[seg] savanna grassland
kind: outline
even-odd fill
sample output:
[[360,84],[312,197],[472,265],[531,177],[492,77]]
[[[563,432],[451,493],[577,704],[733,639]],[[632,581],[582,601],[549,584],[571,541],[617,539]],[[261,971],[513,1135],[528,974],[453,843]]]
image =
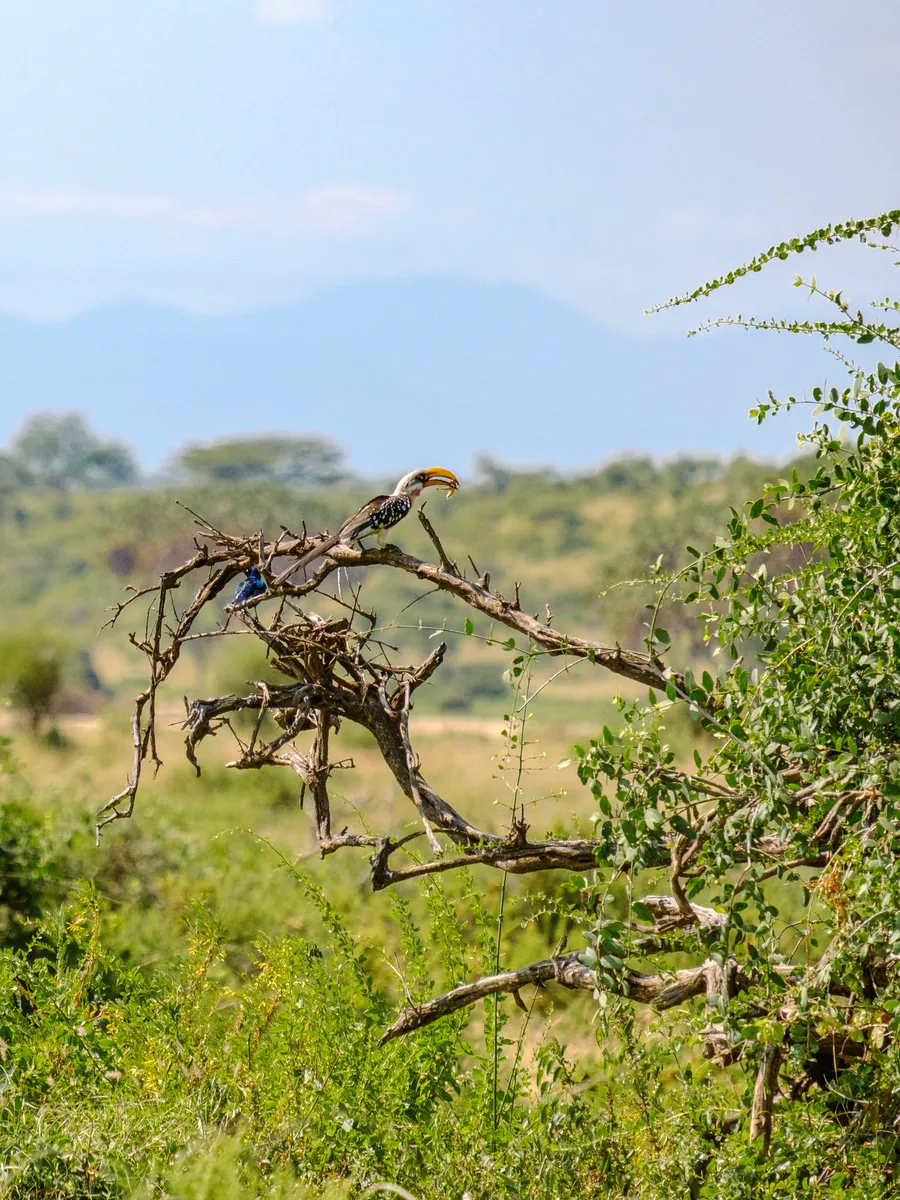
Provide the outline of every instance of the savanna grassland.
[[[378,1180],[395,1181],[419,1197],[619,1194],[623,1171],[661,1180],[683,1153],[682,1134],[648,1123],[653,1093],[686,1086],[681,1068],[651,1043],[634,1062],[634,1020],[646,1029],[648,1016],[600,1010],[591,998],[555,988],[536,993],[524,1015],[510,1003],[487,1004],[380,1050],[376,1044],[404,995],[424,995],[509,961],[532,961],[557,949],[573,924],[544,895],[544,875],[510,879],[500,926],[498,873],[449,877],[372,894],[363,854],[318,858],[309,811],[300,811],[294,777],[225,770],[227,732],[205,749],[200,779],[182,758],[183,697],[239,689],[268,670],[262,654],[240,636],[188,657],[175,688],[160,694],[162,772],[146,785],[133,820],[110,827],[95,848],[92,819],[129,770],[129,697],[143,685],[144,661],[127,641],[131,609],[114,629],[99,630],[126,583],[142,586],[191,552],[192,508],[227,529],[333,528],[373,485],[305,491],[275,486],[95,492],[29,489],[4,496],[1,522],[7,578],[4,637],[45,642],[63,666],[56,706],[34,732],[14,707],[0,714],[7,741],[2,779],[6,1000],[0,1028],[5,1071],[2,1165],[4,1194],[12,1196],[258,1195],[354,1194]],[[524,607],[551,614],[556,627],[638,647],[646,633],[648,588],[610,585],[683,560],[685,544],[713,538],[730,508],[784,470],[751,462],[625,460],[576,479],[513,472],[427,506],[449,553],[472,561],[505,590],[519,582]],[[449,647],[447,665],[417,699],[413,722],[425,774],[444,795],[464,798],[486,828],[500,828],[510,803],[509,652],[484,642],[491,629],[478,622],[469,637],[451,605],[391,573],[372,570],[341,582],[378,613],[385,639],[421,659],[440,630]],[[530,690],[556,675],[531,708],[521,789],[528,821],[540,830],[588,830],[595,801],[576,776],[571,747],[618,720],[611,701],[623,682],[582,661],[563,674],[555,660],[535,667]],[[347,725],[335,738],[335,757],[353,761],[336,782],[337,822],[402,832],[411,826],[409,807],[367,735]],[[670,627],[680,654],[707,661],[699,626]],[[411,519],[396,532],[403,548],[427,558],[432,547]],[[734,1072],[708,1085],[723,1098],[744,1084]]]

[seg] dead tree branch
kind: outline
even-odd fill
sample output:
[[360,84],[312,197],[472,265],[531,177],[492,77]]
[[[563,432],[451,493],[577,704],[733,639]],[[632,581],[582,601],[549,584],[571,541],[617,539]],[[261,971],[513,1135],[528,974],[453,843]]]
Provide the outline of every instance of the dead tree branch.
[[722,967],[711,959],[696,967],[681,969],[667,975],[642,973],[628,970],[621,973],[621,981],[614,986],[599,984],[595,972],[585,966],[576,952],[565,956],[547,959],[516,970],[486,977],[458,987],[425,1003],[405,1009],[380,1039],[382,1044],[421,1028],[491,995],[516,992],[529,985],[542,986],[553,980],[571,989],[594,992],[600,987],[634,1001],[652,1006],[659,1010],[671,1008],[701,994],[724,994],[725,974]]
[[768,1155],[771,1138],[773,1102],[776,1090],[779,1071],[783,1056],[780,1047],[766,1044],[763,1048],[753,1094],[748,1137],[751,1142],[762,1138],[763,1153]]
[[[341,544],[329,552],[335,570],[339,566],[389,566],[415,576],[455,596],[472,608],[493,620],[516,631],[548,652],[586,658],[625,678],[650,687],[665,688],[668,676],[662,663],[646,654],[606,645],[555,630],[516,607],[515,598],[511,601],[486,586],[465,579],[441,566],[427,563],[391,546],[378,550],[371,549],[359,550]],[[682,676],[675,674],[670,677],[677,682]]]

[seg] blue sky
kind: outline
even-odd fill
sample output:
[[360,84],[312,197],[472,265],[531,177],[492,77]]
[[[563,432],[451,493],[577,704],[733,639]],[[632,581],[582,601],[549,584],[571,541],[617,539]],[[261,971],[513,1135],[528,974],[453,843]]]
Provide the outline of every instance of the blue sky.
[[[653,0],[625,5],[589,0],[56,0],[0,0],[0,311],[48,317],[123,298],[157,300],[205,312],[232,311],[294,300],[335,283],[363,278],[438,273],[528,284],[615,328],[649,335],[685,327],[686,320],[646,322],[643,308],[785,235],[831,220],[875,211],[900,199],[900,155],[896,154],[900,9],[894,0],[873,0],[854,9],[828,0],[729,5],[711,0]],[[781,279],[754,281],[739,303],[797,304]],[[865,286],[881,264],[836,258],[842,282]]]
[[[364,369],[342,403],[326,402],[344,361],[375,351],[344,340],[345,320],[330,302],[333,354],[312,382],[287,361],[266,397],[236,382],[228,393],[216,381],[216,356],[166,362],[166,335],[150,349],[137,343],[154,321],[115,310],[104,335],[113,346],[123,330],[130,348],[119,374],[103,376],[105,359],[63,369],[55,351],[16,333],[15,316],[50,321],[127,300],[167,305],[210,317],[309,301],[330,290],[387,280],[434,278],[525,287],[596,323],[598,337],[582,328],[590,377],[572,381],[573,360],[554,373],[537,355],[530,404],[537,413],[551,405],[565,428],[593,428],[597,439],[550,446],[526,424],[509,455],[573,466],[630,449],[791,452],[792,430],[756,431],[744,414],[767,387],[810,386],[836,374],[832,359],[811,378],[807,351],[745,353],[720,390],[716,374],[663,347],[701,319],[729,312],[808,313],[807,300],[789,284],[798,267],[862,300],[892,288],[890,259],[855,246],[781,265],[695,307],[646,318],[644,309],[744,260],[763,246],[824,223],[900,206],[896,116],[900,108],[900,6],[896,1],[760,0],[744,5],[698,0],[613,4],[592,0],[0,0],[0,311],[10,352],[0,393],[0,437],[7,438],[34,407],[82,407],[104,432],[136,439],[138,399],[130,384],[152,352],[156,394],[177,395],[185,421],[172,431],[160,421],[143,452],[149,462],[163,459],[179,439],[231,435],[264,426],[332,433],[365,470],[395,461],[396,428],[364,429],[346,414],[390,401],[399,378],[422,424],[411,452],[434,459],[429,430],[453,428],[458,462],[483,448],[504,457],[503,437],[451,420],[455,400],[516,412],[515,383],[503,391],[503,353],[482,337],[477,368],[464,372],[469,345],[456,345],[452,329],[417,376],[405,379],[402,329],[368,390]],[[654,338],[655,376],[678,381],[634,397],[640,413],[631,420],[612,381],[641,343]],[[603,370],[602,330],[619,336],[617,370]],[[437,377],[442,354],[452,364],[453,396]],[[497,290],[472,298],[489,316]],[[250,360],[235,367],[235,377],[254,379]]]

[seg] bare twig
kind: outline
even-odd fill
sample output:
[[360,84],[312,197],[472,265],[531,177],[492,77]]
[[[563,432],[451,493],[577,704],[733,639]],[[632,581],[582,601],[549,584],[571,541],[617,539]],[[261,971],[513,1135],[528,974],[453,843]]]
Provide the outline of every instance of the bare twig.
[[411,745],[408,726],[409,718],[409,700],[410,690],[408,682],[404,690],[404,702],[397,716],[401,738],[404,746],[412,792],[412,799],[421,817],[425,833],[432,852],[438,858],[443,857],[443,849],[436,837],[426,814],[417,782],[418,776],[418,764]]
[[685,855],[689,847],[689,842],[686,836],[679,834],[674,839],[671,850],[671,860],[669,880],[675,902],[679,913],[685,922],[690,924],[697,920],[692,906],[689,902],[681,885],[680,879]]
[[459,575],[458,566],[450,560],[445,551],[436,532],[425,513],[424,503],[417,511],[417,516],[435,548],[437,552],[444,571],[451,574]]
[[[193,513],[205,539],[190,560],[162,576],[156,588],[155,619],[143,638],[131,639],[149,659],[149,687],[136,698],[133,719],[134,764],[127,788],[104,806],[97,826],[132,815],[145,757],[159,763],[156,741],[156,694],[178,663],[183,644],[194,638],[197,618],[241,574],[257,563],[268,573],[276,556],[293,557],[297,566],[328,545],[329,553],[309,579],[271,590],[241,606],[237,615],[248,633],[264,642],[277,666],[290,682],[256,686],[255,694],[186,701],[186,756],[199,772],[196,747],[238,712],[252,709],[257,715],[254,731],[230,765],[237,770],[288,765],[315,798],[318,842],[324,854],[349,845],[373,849],[373,887],[386,887],[405,879],[480,864],[517,874],[541,870],[585,871],[594,866],[600,843],[584,839],[529,842],[525,825],[516,825],[507,837],[477,827],[453,808],[425,779],[411,737],[412,697],[444,661],[445,645],[438,646],[419,666],[397,665],[389,648],[375,637],[376,615],[363,610],[356,592],[345,616],[326,618],[297,605],[323,589],[330,576],[345,567],[372,566],[397,569],[425,580],[500,623],[527,636],[534,645],[549,652],[596,663],[637,681],[659,684],[666,677],[658,660],[562,633],[522,611],[517,602],[490,590],[487,572],[476,584],[460,576],[432,530],[442,565],[424,563],[395,548],[361,550],[326,538],[292,537],[285,529],[270,543],[259,533],[244,537],[227,534]],[[357,723],[373,734],[386,764],[417,811],[431,850],[432,860],[391,867],[390,858],[408,839],[331,832],[328,797],[327,729],[345,719]],[[686,900],[679,879],[699,840],[687,847],[677,840],[659,849],[659,865],[671,858],[674,903],[685,926],[694,921],[696,910]],[[203,573],[195,596],[167,628],[167,597],[194,573]],[[700,794],[742,801],[720,782],[698,778],[689,784]],[[264,713],[268,711],[283,730],[266,744],[259,740]],[[316,731],[312,753],[305,756],[291,744],[298,733],[311,729]],[[774,863],[784,859],[783,848],[760,840],[755,850]],[[459,850],[447,856],[436,834],[443,833]],[[261,605],[279,602],[263,623]],[[227,633],[221,625],[210,637]]]

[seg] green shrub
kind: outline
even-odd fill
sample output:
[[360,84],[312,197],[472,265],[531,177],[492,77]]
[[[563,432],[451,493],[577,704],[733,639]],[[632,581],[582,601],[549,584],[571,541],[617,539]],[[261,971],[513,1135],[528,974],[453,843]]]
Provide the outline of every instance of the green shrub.
[[[314,1187],[345,1182],[323,1196],[355,1195],[378,1181],[396,1182],[421,1200],[463,1195],[519,1197],[524,1178],[534,1199],[595,1194],[594,1182],[608,1179],[610,1130],[587,1098],[571,1091],[572,1074],[556,1045],[544,1042],[536,1054],[538,1093],[530,1093],[522,1040],[498,1039],[516,1062],[501,1069],[497,1093],[489,1055],[462,1040],[462,1018],[452,1018],[383,1048],[377,1046],[392,1009],[353,933],[311,880],[295,872],[297,890],[318,913],[323,927],[322,947],[302,937],[261,940],[254,968],[235,985],[221,974],[225,930],[200,910],[192,917],[190,952],[161,968],[129,969],[104,943],[101,899],[90,891],[44,926],[28,953],[0,953],[0,1042],[6,1086],[0,1090],[0,1152],[6,1197],[146,1197],[315,1196]],[[489,954],[488,940],[470,949],[466,929],[437,885],[427,885],[430,926],[426,936],[397,897],[402,949],[397,962],[412,996],[423,1000],[433,991],[435,975],[457,983],[471,968],[471,955]],[[470,916],[489,935],[491,921],[476,901]],[[494,1021],[492,1001],[486,1007],[488,1041]]]
[[49,845],[47,822],[37,810],[21,800],[8,799],[0,803],[0,946],[24,947],[32,936],[37,920],[57,902],[59,893],[59,870]]
[[347,1184],[334,1184],[321,1188],[300,1182],[291,1170],[279,1167],[268,1173],[263,1172],[238,1137],[220,1134],[191,1146],[179,1154],[175,1163],[165,1171],[152,1173],[135,1194],[135,1200],[157,1200],[160,1196],[170,1200],[346,1200],[349,1193]]
[[0,633],[0,693],[26,715],[32,733],[37,734],[41,726],[55,711],[62,691],[65,651],[60,641],[52,635],[34,631]]

